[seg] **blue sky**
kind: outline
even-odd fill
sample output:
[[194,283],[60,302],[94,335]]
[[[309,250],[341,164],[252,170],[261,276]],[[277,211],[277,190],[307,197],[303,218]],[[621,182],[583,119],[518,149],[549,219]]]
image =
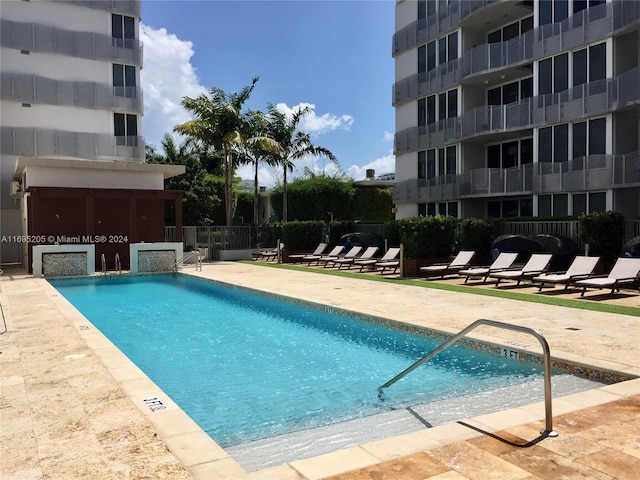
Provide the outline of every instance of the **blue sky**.
[[[141,36],[144,45],[144,67],[141,74],[145,103],[143,134],[147,142],[158,147],[163,134],[190,117],[179,104],[183,95],[194,97],[211,87],[219,87],[231,94],[250,84],[253,76],[261,77],[246,107],[265,111],[270,102],[286,113],[309,103],[316,112],[304,120],[303,129],[312,135],[314,143],[329,149],[335,154],[343,171],[357,180],[364,178],[366,168],[374,168],[377,175],[395,171],[392,137],[394,129],[394,113],[391,103],[391,91],[394,79],[394,68],[391,53],[395,2],[391,0],[311,0],[283,1],[143,0]],[[299,164],[298,177],[305,168],[332,173],[331,163],[321,159],[303,159]],[[260,171],[260,184],[270,186],[280,183],[282,173],[266,167]],[[253,179],[250,169],[240,169],[239,175],[247,179]]]

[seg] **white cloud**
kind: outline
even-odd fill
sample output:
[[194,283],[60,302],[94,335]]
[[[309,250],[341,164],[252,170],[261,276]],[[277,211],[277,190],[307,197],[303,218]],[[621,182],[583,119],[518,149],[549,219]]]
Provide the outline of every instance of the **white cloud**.
[[165,28],[155,29],[141,23],[140,30],[141,39],[144,45],[144,67],[141,71],[141,85],[144,91],[144,103],[143,134],[147,143],[159,148],[162,136],[166,133],[171,133],[175,125],[190,120],[190,114],[179,104],[184,96],[195,97],[205,92],[206,88],[200,84],[196,71],[190,62],[191,58],[194,54],[193,46],[191,42],[179,39],[176,35],[168,33]]
[[366,169],[374,169],[376,176],[387,173],[391,173],[395,172],[395,157],[392,152],[390,154],[374,160],[363,166],[354,165],[348,168],[347,173],[356,180],[362,180],[366,178]]
[[319,116],[315,110],[315,105],[308,103],[300,103],[289,108],[285,103],[277,103],[276,109],[290,118],[296,112],[309,106],[313,111],[302,118],[299,124],[299,129],[312,135],[319,135],[327,132],[341,129],[344,130],[349,130],[354,121],[353,117],[349,115],[343,115],[339,116],[328,113]]
[[394,139],[394,133],[392,132],[386,132],[385,130],[384,134],[383,139],[385,142],[392,142]]

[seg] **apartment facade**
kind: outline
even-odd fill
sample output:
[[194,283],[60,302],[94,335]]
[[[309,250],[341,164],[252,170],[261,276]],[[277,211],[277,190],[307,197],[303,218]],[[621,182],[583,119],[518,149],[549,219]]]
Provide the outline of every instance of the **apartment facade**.
[[396,22],[393,49],[396,82],[392,90],[396,117],[395,153],[396,157],[395,201],[397,218],[442,214],[463,218],[473,217],[560,216],[611,210],[622,212],[628,219],[640,218],[640,60],[640,2],[592,0],[518,1],[454,1],[399,0],[396,4]]
[[[0,178],[0,231],[4,239],[1,254],[3,263],[28,261],[26,247],[32,238],[64,238],[82,235],[134,232],[128,238],[134,241],[152,241],[164,225],[164,199],[180,201],[181,195],[162,191],[164,178],[180,173],[180,169],[145,164],[145,148],[141,133],[143,101],[139,78],[144,56],[139,34],[141,4],[140,0],[11,0],[0,2],[1,163]],[[124,250],[126,246],[101,245],[98,250],[107,251],[111,259],[116,247]],[[147,228],[143,221],[153,217],[153,227]]]

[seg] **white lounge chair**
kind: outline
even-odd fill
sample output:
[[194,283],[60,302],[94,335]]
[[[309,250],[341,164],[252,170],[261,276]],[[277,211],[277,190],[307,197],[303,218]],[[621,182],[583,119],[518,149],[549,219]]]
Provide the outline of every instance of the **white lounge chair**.
[[324,268],[326,268],[333,265],[335,260],[342,259],[355,259],[362,250],[362,246],[352,246],[349,250],[344,256],[340,257],[340,256],[336,257],[330,256],[323,256],[318,260],[318,264],[324,263]]
[[520,285],[521,281],[526,279],[530,279],[543,273],[546,271],[551,260],[553,254],[539,254],[533,253],[521,270],[505,270],[498,272],[491,272],[488,277],[496,279],[496,286],[503,280],[513,280],[517,281],[517,285]]
[[363,254],[359,257],[347,257],[346,254],[344,258],[340,258],[333,260],[333,263],[338,265],[338,269],[342,269],[344,267],[349,270],[356,260],[363,260],[372,259],[379,248],[374,246],[372,247],[368,247]]
[[383,268],[382,272],[387,268],[393,268],[395,272],[399,265],[399,260],[396,260],[400,253],[400,247],[390,247],[387,251],[381,258],[375,259],[356,259],[353,264],[360,266],[360,273],[365,267],[374,270],[377,268]]
[[532,278],[532,283],[540,283],[539,290],[539,293],[545,285],[552,285],[561,284],[565,285],[565,291],[573,283],[591,276],[600,258],[598,257],[576,256],[569,268],[563,273],[557,272],[545,274]]
[[282,250],[285,246],[285,243],[280,243],[274,250],[262,251],[258,252],[254,258],[254,260],[267,260],[265,261],[277,260]]
[[312,262],[316,262],[317,265],[321,258],[325,258],[329,257],[334,258],[339,258],[339,255],[342,251],[344,247],[342,245],[338,245],[331,250],[328,255],[317,254],[307,255],[302,258],[302,261],[307,261],[310,266]]
[[467,283],[470,278],[482,278],[482,281],[486,281],[490,273],[505,270],[511,268],[518,255],[517,253],[501,252],[491,265],[459,270],[456,274],[466,277],[464,283]]
[[611,288],[611,295],[617,290],[619,291],[621,286],[626,286],[640,282],[640,258],[630,258],[622,257],[617,260],[609,274],[605,276],[599,276],[577,281],[575,285],[582,288],[581,297],[583,296],[587,288],[593,288],[600,289]]
[[427,277],[438,277],[443,278],[448,275],[454,274],[468,266],[476,252],[472,251],[463,251],[465,250],[459,252],[453,260],[449,263],[441,263],[420,267],[420,272],[426,274]]
[[317,256],[321,256],[325,251],[329,245],[326,243],[319,243],[315,250],[311,253],[297,254],[289,255],[288,258],[290,260],[294,263],[301,261],[304,261],[304,258],[311,255]]

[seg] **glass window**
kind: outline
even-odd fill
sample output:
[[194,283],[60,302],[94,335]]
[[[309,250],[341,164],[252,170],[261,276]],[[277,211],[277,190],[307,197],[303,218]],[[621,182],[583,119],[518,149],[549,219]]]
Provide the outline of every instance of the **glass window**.
[[426,60],[427,64],[426,66],[427,72],[435,68],[437,64],[436,61],[436,42],[432,41],[427,44],[426,49]]
[[114,136],[126,136],[126,131],[125,114],[119,113],[114,113]]
[[426,216],[427,214],[427,204],[423,203],[419,203],[418,206],[418,216]]
[[509,168],[514,167],[518,165],[518,141],[514,142],[510,142],[502,144],[502,168]]
[[426,19],[427,15],[427,0],[418,0],[417,8],[418,10],[418,20]]
[[435,216],[436,214],[436,204],[432,202],[427,204],[427,215],[430,216]]
[[498,88],[493,88],[488,90],[487,93],[487,104],[490,105],[501,105],[502,103],[502,91],[501,87],[496,87]]
[[541,0],[539,3],[539,25],[544,25],[553,23],[553,4],[552,0]]
[[522,199],[520,202],[520,216],[533,216],[533,200],[530,198],[526,199]]
[[543,60],[538,63],[538,70],[539,74],[538,79],[539,80],[538,91],[539,95],[543,95],[553,93],[553,85],[552,60],[550,57],[549,59]]
[[423,73],[427,71],[427,66],[426,61],[427,63],[426,52],[426,45],[425,45],[418,47],[418,73]]
[[446,118],[447,110],[446,111],[447,101],[447,94],[445,93],[441,93],[443,94],[439,94],[438,101],[438,120],[442,120]]
[[502,202],[502,217],[517,217],[519,213],[518,208],[518,200],[507,200]]
[[504,27],[502,31],[502,41],[507,41],[514,38],[518,37],[520,33],[520,28],[519,21],[511,24]]
[[115,38],[120,38],[118,39],[124,38],[123,31],[123,24],[122,15],[112,14],[112,37]]
[[438,203],[438,214],[442,216],[446,216],[447,214],[447,204],[445,203]]
[[501,203],[498,201],[490,201],[488,202],[487,203],[487,213],[488,217],[492,217],[497,218],[501,217]]
[[425,126],[426,124],[426,99],[423,98],[418,100],[418,126]]
[[586,156],[587,154],[587,122],[581,122],[573,124],[573,132],[572,147],[573,151],[572,158],[575,159]]
[[530,139],[525,139],[521,140],[520,145],[520,164],[523,165],[533,163],[533,139],[529,138]]
[[519,82],[513,82],[503,86],[503,104],[507,104],[518,101],[519,97]]
[[137,136],[137,115],[127,114],[126,117],[126,126],[127,130],[126,135],[129,136]]
[[501,145],[488,145],[487,148],[487,168],[501,168]]
[[600,212],[606,212],[606,192],[598,192],[596,193],[589,193],[589,213]]
[[113,78],[113,86],[116,87],[120,87],[124,86],[124,65],[117,64],[113,64],[113,70],[112,68]]
[[538,162],[551,162],[553,158],[552,126],[539,129],[538,135]]
[[567,53],[554,57],[554,70],[553,74],[554,80],[554,93],[561,92],[568,89],[568,53]]
[[129,16],[123,16],[124,22],[124,38],[127,39],[134,39],[135,37],[134,18]]
[[553,0],[554,8],[554,17],[553,21],[557,23],[562,21],[568,18],[568,0]]
[[432,149],[426,152],[426,179],[436,178],[436,160],[435,162],[436,150]]
[[576,13],[587,8],[587,1],[585,0],[573,0],[573,12]]
[[591,120],[589,122],[589,155],[602,154],[606,154],[606,119],[604,118]]
[[502,32],[501,30],[497,30],[488,34],[487,39],[488,44],[495,43],[500,43],[502,40]]
[[458,58],[458,32],[454,32],[447,37],[448,41],[448,60],[450,61]]
[[438,64],[446,63],[447,59],[446,52],[447,43],[447,39],[448,38],[444,37],[438,40]]
[[538,217],[551,217],[551,195],[538,195]]
[[135,68],[136,67],[127,65],[126,67],[125,65],[125,86],[130,87],[135,87],[136,85],[136,81]]
[[529,31],[533,29],[533,24],[534,18],[535,17],[531,16],[522,20],[521,25],[521,34],[522,34]]
[[553,216],[557,217],[568,216],[568,194],[557,194],[553,196]]
[[586,194],[574,194],[572,197],[572,215],[579,215],[587,213],[587,198]]
[[448,215],[457,218],[458,216],[458,203],[456,202],[449,202],[447,205]]
[[533,97],[533,77],[529,77],[531,78],[522,79],[520,89],[521,90],[520,95],[520,99],[523,99]]
[[440,148],[439,150],[438,148],[438,175],[444,175],[445,173],[445,150],[444,148]]
[[426,173],[427,166],[426,165],[426,151],[419,151],[418,153],[417,174],[417,178],[419,179],[423,179],[427,178]]
[[450,90],[447,94],[447,117],[452,118],[457,117],[458,111],[458,90]]
[[587,49],[582,49],[577,51],[573,52],[573,86],[577,86],[583,84],[587,82]]
[[597,80],[606,79],[606,46],[605,42],[600,44],[589,47],[589,81],[592,82]]
[[554,152],[553,156],[554,162],[558,163],[560,162],[564,162],[568,160],[568,124],[562,124],[554,126],[554,143],[553,148]]
[[446,174],[456,174],[456,146],[451,146],[446,148]]
[[433,124],[436,120],[436,99],[435,95],[430,95],[432,96],[427,97],[426,104],[426,124]]

